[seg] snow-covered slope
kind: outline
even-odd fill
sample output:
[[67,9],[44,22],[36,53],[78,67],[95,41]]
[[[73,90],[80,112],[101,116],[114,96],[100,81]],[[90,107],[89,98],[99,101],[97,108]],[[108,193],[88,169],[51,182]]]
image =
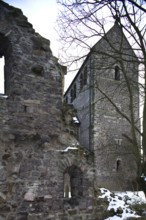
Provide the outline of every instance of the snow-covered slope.
[[141,217],[137,215],[135,211],[133,211],[130,207],[130,205],[135,204],[141,204],[146,203],[146,201],[144,193],[142,191],[138,192],[118,192],[112,193],[108,190],[104,188],[100,188],[100,189],[102,195],[98,197],[101,198],[107,198],[107,199],[109,203],[108,210],[114,215],[104,220],[122,220],[126,219],[130,217],[134,217],[136,218]]

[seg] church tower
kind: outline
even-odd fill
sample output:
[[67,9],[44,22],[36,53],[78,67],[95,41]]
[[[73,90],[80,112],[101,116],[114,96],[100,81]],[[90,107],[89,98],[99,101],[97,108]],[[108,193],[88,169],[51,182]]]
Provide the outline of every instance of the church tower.
[[83,146],[93,152],[94,156],[95,181],[95,185],[107,187],[111,190],[127,190],[132,188],[132,183],[135,179],[137,175],[138,153],[138,149],[139,139],[137,134],[132,130],[132,126],[138,126],[139,111],[138,80],[138,60],[125,36],[124,35],[119,25],[116,23],[95,45],[91,50],[65,95],[67,98],[69,103],[72,103],[77,111],[77,115],[80,121],[79,134],[79,141]]

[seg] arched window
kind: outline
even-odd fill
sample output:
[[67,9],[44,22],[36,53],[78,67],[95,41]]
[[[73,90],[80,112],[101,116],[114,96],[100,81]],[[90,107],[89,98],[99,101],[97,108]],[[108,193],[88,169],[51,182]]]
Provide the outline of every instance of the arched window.
[[117,159],[116,164],[116,170],[117,172],[121,170],[121,160],[119,159]]
[[119,66],[116,65],[115,68],[115,80],[119,81],[120,79],[120,70]]
[[4,57],[3,55],[1,59],[0,57],[0,93],[3,94],[5,93],[5,79],[4,72],[4,68],[5,60],[4,62]]
[[73,165],[71,167],[67,168],[64,174],[64,197],[70,198],[71,197],[79,197],[83,195],[83,174],[82,172],[77,166]]

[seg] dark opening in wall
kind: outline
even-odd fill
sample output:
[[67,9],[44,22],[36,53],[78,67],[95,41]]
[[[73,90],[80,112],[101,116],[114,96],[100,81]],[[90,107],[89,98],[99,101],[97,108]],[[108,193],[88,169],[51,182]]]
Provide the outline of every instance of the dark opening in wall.
[[76,91],[77,93],[76,88],[76,84],[74,84],[72,89],[71,90],[70,94],[71,98],[71,104],[73,101],[76,97]]
[[74,89],[73,87],[74,95],[74,100],[76,97],[76,91],[77,93],[76,88],[76,84],[74,84]]
[[80,89],[81,91],[84,86],[85,85],[87,84],[87,66],[85,66],[83,71],[80,75]]
[[121,160],[119,159],[117,159],[116,164],[116,170],[117,172],[121,170]]
[[71,100],[71,104],[73,102],[74,98],[74,93],[73,89],[71,89],[70,94]]
[[115,80],[119,81],[120,79],[120,70],[119,66],[115,66]]
[[27,110],[27,106],[24,105],[24,111],[26,114]]
[[64,176],[64,197],[66,198],[70,198],[71,196],[71,190],[70,179],[70,175],[67,173],[65,173]]
[[70,198],[71,197],[81,197],[83,194],[83,174],[81,170],[77,166],[73,165],[71,167],[67,168],[64,174],[64,197]]
[[1,59],[0,57],[0,94],[5,94],[5,81],[4,72],[4,68],[5,62],[4,57],[3,55]]
[[87,67],[85,65],[84,72],[84,85],[88,84],[87,83]]
[[65,97],[65,102],[68,103],[68,96]]
[[84,83],[83,80],[83,74],[81,72],[80,79],[80,90],[82,90],[84,84],[82,83]]
[[14,57],[12,57],[12,47],[10,42],[7,36],[6,38],[5,35],[1,33],[0,34],[0,55],[1,65],[0,63],[1,68],[0,77],[0,93],[2,93],[8,95],[11,90],[12,87],[14,87],[14,83],[12,82],[13,74],[13,63]]

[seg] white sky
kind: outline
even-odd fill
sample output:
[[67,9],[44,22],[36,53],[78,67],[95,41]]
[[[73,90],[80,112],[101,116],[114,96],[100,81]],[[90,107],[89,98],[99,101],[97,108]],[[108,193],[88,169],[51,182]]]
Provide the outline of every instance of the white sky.
[[[57,34],[54,28],[55,28],[55,22],[57,15],[57,5],[56,0],[3,0],[7,3],[15,7],[20,8],[23,12],[23,14],[27,17],[29,22],[33,25],[33,27],[36,31],[37,32],[44,37],[50,40],[51,44],[51,49],[54,55],[54,56],[58,57],[59,44],[57,40]],[[3,93],[4,90],[3,85],[3,74],[0,74],[0,93]],[[0,72],[3,72],[3,65],[4,64],[0,65]],[[1,58],[0,61],[2,60]]]

